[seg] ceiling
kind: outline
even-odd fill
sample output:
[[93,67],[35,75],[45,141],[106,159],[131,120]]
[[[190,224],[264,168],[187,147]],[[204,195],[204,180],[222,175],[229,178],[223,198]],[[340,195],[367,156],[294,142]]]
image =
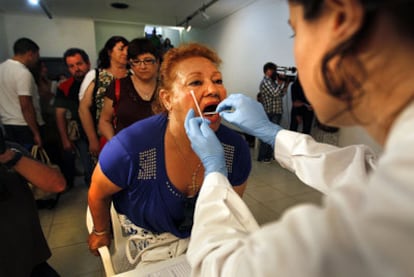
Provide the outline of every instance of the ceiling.
[[[164,26],[175,26],[186,21],[187,17],[194,15],[190,23],[193,27],[200,28],[205,28],[219,21],[240,9],[257,0],[161,0],[41,0],[53,18],[62,17],[73,17],[90,19],[100,21],[108,21],[125,22]],[[28,0],[0,0],[0,12],[7,14],[19,14],[42,15],[47,16],[41,7],[28,5]],[[121,2],[129,5],[128,9],[116,9],[110,6],[114,2]],[[200,13],[193,14],[198,10],[205,5],[209,6],[205,11],[210,19],[206,20]]]

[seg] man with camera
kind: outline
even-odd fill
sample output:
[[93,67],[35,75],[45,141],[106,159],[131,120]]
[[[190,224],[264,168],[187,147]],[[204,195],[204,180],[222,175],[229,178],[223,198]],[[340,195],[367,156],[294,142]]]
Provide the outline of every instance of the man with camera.
[[[267,62],[263,67],[264,76],[260,84],[260,90],[261,102],[268,117],[273,123],[280,124],[282,116],[283,110],[283,98],[287,91],[288,86],[288,82],[282,81],[278,81],[277,65],[271,62]],[[258,161],[268,163],[272,160],[273,156],[273,150],[271,146],[261,141],[260,144],[258,157]]]
[[41,163],[29,157],[25,148],[15,143],[5,142],[3,132],[0,124],[0,218],[3,223],[0,229],[0,236],[2,239],[2,244],[0,250],[0,276],[42,276],[51,277],[59,276],[57,272],[45,261],[52,256],[41,227],[36,205],[30,188],[28,182],[42,189],[53,192],[62,192],[65,188],[65,180],[60,172]]

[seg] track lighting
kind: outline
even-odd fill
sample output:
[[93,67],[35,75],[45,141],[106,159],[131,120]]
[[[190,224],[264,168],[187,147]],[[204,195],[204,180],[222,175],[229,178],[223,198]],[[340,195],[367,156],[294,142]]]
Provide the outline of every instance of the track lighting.
[[210,16],[206,13],[206,9],[208,8],[215,3],[219,1],[217,0],[213,0],[206,4],[204,4],[198,9],[188,16],[187,15],[186,19],[178,23],[177,26],[181,26],[185,28],[187,32],[189,32],[191,28],[190,21],[195,17],[193,16],[201,15],[205,21],[206,21],[210,19]]
[[210,18],[210,16],[204,11],[206,10],[200,10],[200,13],[204,19],[204,20],[208,21]]
[[189,23],[188,21],[185,26],[185,28],[186,32],[190,32],[190,31],[192,27]]
[[28,2],[32,5],[39,5],[45,13],[49,19],[52,19],[52,16],[46,5],[43,0],[28,0]]

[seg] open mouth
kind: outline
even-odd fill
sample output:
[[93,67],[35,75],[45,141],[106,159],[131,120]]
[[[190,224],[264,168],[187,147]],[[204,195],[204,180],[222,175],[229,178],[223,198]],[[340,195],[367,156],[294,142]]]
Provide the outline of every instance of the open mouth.
[[212,105],[208,105],[204,108],[203,113],[204,116],[211,116],[217,114],[216,109],[218,105],[216,104],[210,104]]

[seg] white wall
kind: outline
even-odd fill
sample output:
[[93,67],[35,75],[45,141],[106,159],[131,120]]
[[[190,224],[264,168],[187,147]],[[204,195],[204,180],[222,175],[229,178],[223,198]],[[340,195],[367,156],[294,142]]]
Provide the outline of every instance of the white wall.
[[93,64],[96,59],[95,35],[94,24],[92,20],[65,18],[54,18],[51,20],[43,16],[4,15],[4,23],[5,35],[7,43],[7,57],[11,57],[13,54],[12,48],[14,43],[18,38],[27,37],[36,42],[40,48],[40,55],[43,57],[62,57],[65,50],[71,47],[76,47],[84,49],[88,54]]
[[144,30],[145,24],[134,24],[122,23],[112,22],[101,21],[95,22],[96,44],[97,50],[97,54],[103,48],[107,40],[111,37],[115,35],[117,36],[121,36],[125,37],[129,41],[135,38],[144,36]]
[[1,12],[0,14],[0,62],[8,58],[7,43],[6,34],[4,26],[4,16]]

